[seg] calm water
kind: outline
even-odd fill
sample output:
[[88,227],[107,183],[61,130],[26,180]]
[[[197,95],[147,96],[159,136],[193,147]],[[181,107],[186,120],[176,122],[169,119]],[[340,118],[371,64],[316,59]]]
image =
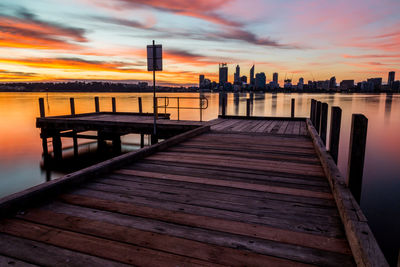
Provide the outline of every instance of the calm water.
[[[342,173],[346,174],[351,117],[351,113],[363,113],[369,120],[368,133],[361,206],[380,245],[391,264],[395,265],[400,245],[400,95],[389,96],[385,95],[315,94],[311,95],[301,94],[256,94],[253,109],[253,116],[290,116],[290,98],[296,98],[296,116],[309,116],[309,110],[311,98],[341,107],[343,112],[338,166]],[[152,112],[152,95],[147,93],[114,94],[108,93],[99,94],[85,93],[74,94],[66,93],[0,93],[0,116],[1,120],[0,129],[0,197],[7,195],[44,182],[50,175],[41,169],[41,155],[42,151],[39,130],[35,128],[35,119],[39,116],[38,105],[38,97],[45,97],[46,109],[46,115],[64,115],[69,113],[69,97],[75,97],[76,113],[94,112],[94,95],[100,96],[100,107],[102,111],[111,110],[111,97],[115,96],[117,100],[117,111],[134,112],[138,110],[137,97],[142,97],[144,112]],[[246,94],[235,95],[229,93],[228,100],[227,114],[237,114],[244,115],[246,108]],[[203,120],[210,120],[217,117],[219,109],[219,94],[204,94],[209,100],[209,108],[203,112]],[[137,149],[138,136],[128,136],[121,140],[125,143],[124,150]],[[180,112],[180,119],[199,120],[199,112],[195,110],[186,110]],[[158,96],[198,96],[198,94],[182,93],[173,93],[169,94],[158,94]],[[180,106],[198,106],[198,100],[181,101]],[[167,110],[173,120],[177,118],[176,110]],[[51,172],[51,178],[62,176],[62,172]],[[71,145],[71,140],[63,139],[63,146]],[[86,145],[85,149],[90,151],[92,145]],[[176,105],[171,101],[170,105]]]

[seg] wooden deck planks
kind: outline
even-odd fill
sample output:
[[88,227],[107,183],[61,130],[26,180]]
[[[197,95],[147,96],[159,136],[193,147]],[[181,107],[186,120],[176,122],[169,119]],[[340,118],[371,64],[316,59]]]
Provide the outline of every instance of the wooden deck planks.
[[[19,266],[30,265],[83,266],[89,261],[104,266],[228,266],[354,266],[354,261],[337,208],[323,169],[314,148],[303,120],[280,120],[236,119],[217,119],[212,123],[210,132],[200,134],[178,144],[149,155],[112,172],[98,176],[92,181],[85,183],[45,204],[0,221],[0,264],[14,258]],[[126,122],[131,117],[127,115],[93,114],[79,120]],[[36,248],[26,256],[6,244],[13,241],[19,249],[31,246]],[[148,118],[138,118],[136,122],[147,122]],[[174,125],[174,121],[164,120],[166,124]],[[34,257],[36,251],[42,258],[38,259]]]

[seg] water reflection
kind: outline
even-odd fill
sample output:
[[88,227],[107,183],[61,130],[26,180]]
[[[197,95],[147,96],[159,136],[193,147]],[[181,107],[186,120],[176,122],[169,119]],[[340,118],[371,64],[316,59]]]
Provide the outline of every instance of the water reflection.
[[[400,237],[398,225],[400,225],[400,181],[399,177],[400,169],[400,142],[398,136],[400,129],[400,98],[399,94],[387,95],[331,94],[296,94],[269,93],[253,95],[253,114],[259,116],[288,116],[290,112],[290,102],[292,97],[296,99],[296,116],[308,117],[311,98],[326,102],[331,106],[340,106],[343,112],[339,151],[339,168],[343,174],[347,174],[347,157],[349,145],[351,113],[360,113],[365,114],[369,121],[369,125],[361,203],[362,209],[366,214],[373,231],[381,246],[393,264],[396,260],[399,249]],[[50,116],[69,114],[69,97],[75,97],[76,113],[94,112],[94,93],[0,93],[0,115],[2,119],[0,126],[0,197],[16,192],[62,175],[58,168],[51,168],[50,172],[41,168],[42,148],[39,135],[39,131],[35,126],[35,119],[39,116],[37,98],[45,97],[46,107],[46,114]],[[117,97],[117,111],[124,112],[138,112],[138,97],[142,97],[143,105],[143,112],[152,112],[152,93],[103,93],[98,95],[100,99],[100,110],[111,110],[111,97]],[[234,94],[228,93],[227,114],[245,115],[246,109],[246,98],[251,98],[250,94]],[[203,93],[209,100],[209,108],[203,112],[203,120],[215,119],[221,111],[219,106],[223,95],[216,93]],[[180,119],[193,120],[199,120],[198,110],[186,110],[180,114]],[[163,93],[158,96],[198,96],[198,93]],[[135,136],[122,141],[126,143],[138,144],[140,136]],[[167,110],[171,115],[171,119],[177,119],[177,110]],[[198,101],[187,100],[183,105],[198,105]],[[72,141],[68,138],[62,138],[65,146],[72,145]],[[89,151],[94,152],[96,145],[92,145]]]

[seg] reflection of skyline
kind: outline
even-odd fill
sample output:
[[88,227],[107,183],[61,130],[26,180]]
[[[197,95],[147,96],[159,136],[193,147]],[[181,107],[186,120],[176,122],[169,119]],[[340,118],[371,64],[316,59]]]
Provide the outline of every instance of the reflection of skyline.
[[393,95],[391,94],[386,94],[385,103],[385,125],[389,124],[390,123],[390,119],[392,107]]

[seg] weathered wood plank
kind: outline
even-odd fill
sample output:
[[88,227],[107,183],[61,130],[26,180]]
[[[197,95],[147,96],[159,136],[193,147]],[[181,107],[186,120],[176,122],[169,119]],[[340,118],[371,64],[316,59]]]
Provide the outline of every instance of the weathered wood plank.
[[34,265],[17,259],[11,258],[6,256],[0,255],[0,266],[7,266],[24,267],[32,267],[37,266],[39,265]]
[[[179,224],[219,231],[264,239],[291,244],[308,247],[345,254],[352,254],[346,240],[326,237],[322,236],[290,231],[266,226],[226,220],[211,217],[171,211],[139,205],[103,200],[95,198],[91,198],[75,195],[63,195],[61,198],[69,203],[74,203],[88,207],[136,216],[150,218],[158,220],[167,221]],[[30,214],[27,214],[28,218],[30,218]]]
[[214,207],[194,205],[176,202],[168,202],[157,199],[149,198],[138,196],[130,196],[123,194],[118,195],[114,193],[88,189],[78,189],[73,192],[74,195],[80,195],[88,197],[97,198],[108,200],[142,205],[174,211],[183,212],[200,215],[247,223],[251,223],[269,226],[299,232],[309,233],[329,237],[342,238],[344,235],[340,221],[336,218],[332,217],[327,219],[326,217],[322,219],[294,216],[289,216],[283,213],[273,213],[273,216],[261,215],[256,215],[233,210],[219,209]]
[[[302,262],[326,266],[353,266],[351,256],[344,254],[326,251],[322,252],[321,250],[282,243],[258,238],[232,234],[219,231],[208,230],[203,228],[190,227],[180,224],[171,223],[167,221],[163,221],[128,215],[117,212],[111,212],[88,208],[66,205],[61,206],[49,206],[51,210],[69,215],[83,217],[91,219],[134,228],[146,231],[149,231],[187,239],[215,245],[250,251],[261,254],[279,257]],[[112,204],[107,206],[112,208]]]
[[158,173],[149,172],[134,170],[125,169],[121,169],[114,172],[116,173],[141,176],[158,179],[168,179],[178,181],[184,181],[186,182],[197,183],[215,185],[252,190],[266,192],[285,194],[318,198],[328,199],[332,199],[332,195],[329,193],[321,192],[317,192],[306,190],[294,189],[288,188],[254,184],[238,182],[203,178],[192,177],[179,175],[173,175]]
[[105,239],[77,233],[46,226],[17,219],[3,219],[0,224],[0,230],[1,232],[61,247],[72,250],[79,251],[86,254],[94,255],[120,262],[133,265],[146,266],[175,266],[185,264],[196,266],[213,266],[217,265],[208,262],[194,259],[187,257],[176,255],[118,242]]
[[[85,234],[101,237],[112,240],[124,242],[131,244],[176,254],[190,257],[218,264],[234,266],[260,266],[264,264],[270,264],[277,266],[297,265],[301,266],[302,264],[286,260],[241,250],[218,246],[195,241],[152,232],[139,230],[132,228],[95,220],[53,212],[48,210],[32,210],[20,218],[34,222]],[[341,242],[336,245],[341,245]]]
[[0,234],[0,253],[4,255],[40,266],[56,266],[67,267],[72,266],[76,267],[87,266],[124,267],[128,267],[130,265],[108,260],[93,256],[62,248],[35,241],[1,233]]

